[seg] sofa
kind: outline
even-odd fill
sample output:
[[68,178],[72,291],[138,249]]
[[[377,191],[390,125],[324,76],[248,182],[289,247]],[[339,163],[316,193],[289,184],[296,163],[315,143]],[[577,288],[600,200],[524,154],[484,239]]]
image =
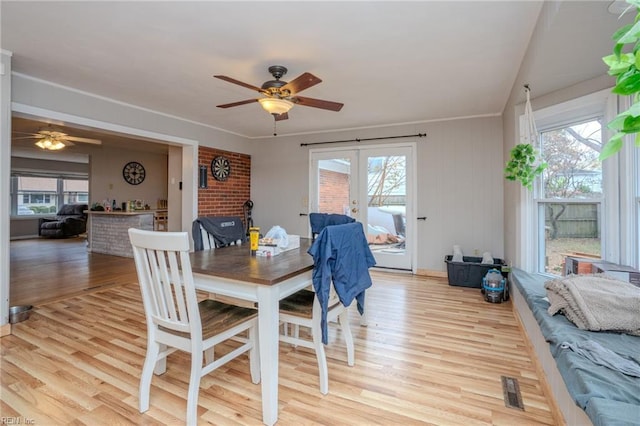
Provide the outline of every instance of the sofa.
[[86,212],[88,209],[88,204],[64,204],[53,218],[39,218],[39,236],[50,238],[66,238],[76,236],[86,232],[87,224],[87,216]]
[[514,268],[510,276],[512,297],[514,309],[523,327],[548,387],[559,410],[567,425],[622,426],[637,426],[640,422],[640,378],[629,376],[603,366],[595,364],[567,348],[563,343],[595,341],[604,347],[622,356],[640,362],[640,337],[622,333],[580,330],[562,314],[549,315],[547,311],[550,305],[544,285],[548,278]]

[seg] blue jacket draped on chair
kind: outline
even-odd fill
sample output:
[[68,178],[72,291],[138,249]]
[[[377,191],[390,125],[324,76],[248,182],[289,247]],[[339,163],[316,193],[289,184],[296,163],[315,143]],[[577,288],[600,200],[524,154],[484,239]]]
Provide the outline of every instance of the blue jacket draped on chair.
[[366,240],[362,224],[358,222],[347,224],[326,226],[320,233],[308,252],[314,259],[313,282],[314,288],[323,313],[321,324],[322,328],[322,342],[327,345],[327,325],[326,318],[331,282],[342,304],[348,306],[356,299],[359,313],[363,315],[365,290],[373,284],[368,269],[376,264],[375,260]]

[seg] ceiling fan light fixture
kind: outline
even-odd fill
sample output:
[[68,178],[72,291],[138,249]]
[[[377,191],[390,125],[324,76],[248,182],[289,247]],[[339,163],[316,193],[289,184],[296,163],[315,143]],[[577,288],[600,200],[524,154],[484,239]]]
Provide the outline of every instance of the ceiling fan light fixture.
[[36,143],[37,146],[44,150],[59,150],[65,147],[66,145],[61,141],[52,139],[48,137],[38,140]]
[[278,115],[286,113],[293,107],[294,103],[285,99],[264,97],[264,98],[257,99],[261,105],[268,113]]

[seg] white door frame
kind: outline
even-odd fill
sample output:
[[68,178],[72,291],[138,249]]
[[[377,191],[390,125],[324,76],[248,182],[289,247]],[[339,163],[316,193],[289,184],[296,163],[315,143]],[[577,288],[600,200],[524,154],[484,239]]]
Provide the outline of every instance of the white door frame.
[[[181,180],[183,184],[181,194],[182,203],[181,208],[182,220],[181,229],[191,231],[191,223],[197,215],[197,165],[198,141],[149,131],[55,111],[14,102],[11,105],[11,113],[30,118],[45,118],[62,121],[71,124],[96,128],[101,130],[112,131],[139,137],[153,142],[162,143],[169,142],[182,147],[182,163]],[[8,267],[4,273],[7,278],[0,286],[0,326],[7,324],[8,320],[10,288],[9,284]],[[3,259],[9,252],[10,240],[8,231],[0,243],[2,247]],[[8,181],[10,174],[10,167],[3,172],[2,181]],[[1,226],[9,228],[8,214],[6,212],[3,216],[7,221]],[[8,198],[3,202],[8,206]],[[9,132],[9,126],[5,132]],[[9,211],[8,207],[5,212]]]
[[407,190],[412,202],[411,208],[406,211],[406,224],[407,238],[406,249],[409,250],[411,263],[410,271],[415,275],[417,271],[417,214],[416,210],[418,202],[417,197],[417,163],[416,154],[417,150],[415,140],[401,143],[361,145],[353,145],[341,147],[321,148],[309,149],[309,200],[308,211],[312,212],[315,207],[312,200],[313,196],[317,192],[315,187],[316,179],[314,175],[313,156],[326,153],[338,153],[341,151],[357,151],[372,149],[378,149],[409,148],[411,152],[410,161],[406,166],[411,170],[407,178]]

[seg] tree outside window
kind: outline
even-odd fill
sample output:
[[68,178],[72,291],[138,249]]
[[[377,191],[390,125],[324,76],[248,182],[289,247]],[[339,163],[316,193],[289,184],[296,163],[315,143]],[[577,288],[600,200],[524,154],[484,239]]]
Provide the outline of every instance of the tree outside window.
[[406,205],[406,156],[386,156],[384,157],[370,157],[368,167],[368,206]]
[[539,191],[538,204],[540,218],[545,218],[540,223],[544,228],[545,237],[541,249],[541,270],[550,273],[559,274],[562,270],[562,263],[566,255],[573,254],[600,258],[601,247],[600,236],[600,210],[602,195],[602,164],[598,159],[602,146],[602,124],[599,118],[541,132],[541,144],[542,158],[548,165],[543,174]]

